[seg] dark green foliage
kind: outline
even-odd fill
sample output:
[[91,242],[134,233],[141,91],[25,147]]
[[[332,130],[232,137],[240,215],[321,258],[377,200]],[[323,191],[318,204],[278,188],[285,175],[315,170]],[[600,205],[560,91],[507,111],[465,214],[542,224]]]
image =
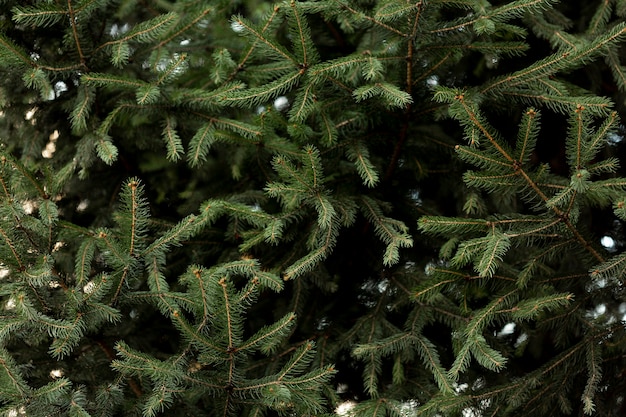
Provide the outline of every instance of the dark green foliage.
[[65,2],[3,0],[0,6],[0,412],[8,416],[325,416],[352,400],[354,416],[482,416],[625,415],[625,359],[626,181],[623,174],[626,13],[625,1],[483,0],[333,0],[268,2],[252,0],[69,0]]

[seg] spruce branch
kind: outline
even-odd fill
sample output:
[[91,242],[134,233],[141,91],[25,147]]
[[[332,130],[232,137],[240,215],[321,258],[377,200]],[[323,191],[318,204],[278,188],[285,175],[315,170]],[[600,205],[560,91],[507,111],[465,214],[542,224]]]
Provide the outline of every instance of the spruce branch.
[[536,319],[541,312],[561,309],[569,305],[573,298],[573,294],[569,293],[563,294],[552,294],[548,296],[537,298],[530,298],[523,302],[517,304],[514,309],[513,313],[513,317],[517,319]]
[[383,259],[384,265],[392,265],[398,262],[399,258],[399,249],[413,246],[413,240],[409,234],[406,225],[401,222],[394,220],[383,215],[380,207],[375,200],[368,197],[363,197],[362,201],[363,205],[363,212],[366,217],[374,226],[375,231],[378,236],[387,246]]
[[432,30],[431,33],[439,33],[451,31],[456,31],[473,25],[476,31],[477,24],[479,28],[487,22],[500,22],[518,17],[530,12],[539,11],[545,8],[551,7],[555,0],[533,0],[531,1],[517,0],[488,11],[476,18],[469,18],[462,19],[462,22],[455,24],[447,25],[442,28]]
[[372,85],[365,85],[357,88],[353,91],[353,95],[356,101],[358,102],[366,100],[375,96],[381,97],[389,108],[395,107],[404,108],[413,102],[412,97],[408,93],[401,90],[397,87],[388,83],[376,83]]
[[50,197],[40,182],[36,178],[34,174],[20,161],[11,156],[3,152],[0,155],[0,163],[4,169],[4,166],[9,167],[19,173],[22,179],[26,180],[30,185],[37,193],[40,198],[45,199]]
[[110,41],[100,46],[99,48],[122,43],[126,43],[132,40],[142,43],[148,43],[159,39],[170,29],[172,25],[176,23],[180,17],[177,12],[170,12],[142,22],[133,28],[123,36],[113,41]]
[[33,25],[41,27],[47,27],[57,24],[67,17],[68,12],[59,5],[45,4],[34,6],[17,6],[12,9],[13,19],[16,23]]
[[325,230],[322,234],[318,235],[314,242],[315,245],[309,253],[294,262],[283,271],[283,279],[286,281],[291,280],[308,272],[309,272],[329,255],[336,243],[338,231],[338,227],[334,226]]
[[311,32],[307,22],[302,13],[300,4],[294,0],[289,1],[289,7],[290,13],[288,17],[288,21],[291,27],[291,33],[295,40],[293,44],[296,57],[300,58],[298,65],[304,68],[308,68],[319,61],[319,55],[311,38]]
[[5,348],[1,346],[0,351],[0,366],[2,370],[2,380],[9,382],[7,388],[7,392],[3,392],[2,396],[9,399],[16,397],[23,397],[27,395],[29,388],[26,382],[23,378],[13,358]]
[[264,35],[265,30],[256,27],[242,16],[234,16],[232,22],[235,26],[243,28],[242,33],[254,39],[257,43],[257,45],[264,45],[263,50],[272,54],[278,59],[283,59],[291,62],[295,68],[298,66],[298,59],[289,52],[283,47],[277,43],[273,42]]
[[[556,215],[565,225],[583,247],[599,261],[604,262],[603,258],[582,235],[569,218],[570,211],[561,208],[545,194],[537,183],[526,171],[523,164],[514,158],[512,153],[503,145],[499,142],[498,137],[492,130],[489,125],[484,122],[474,103],[468,103],[464,92],[456,92],[440,88],[435,96],[438,100],[452,102],[451,112],[454,117],[479,130],[488,141],[493,149],[503,160],[499,161],[497,157],[485,157],[477,151],[468,150],[472,148],[463,148],[457,145],[457,149],[465,150],[463,154],[472,158],[472,162],[486,166],[501,166],[505,167],[510,163],[511,172],[521,177],[534,192]],[[469,261],[469,252],[457,258],[457,262],[463,264]],[[565,189],[561,197],[570,197],[570,208],[575,196]],[[575,114],[584,111],[584,106],[578,104]],[[455,109],[457,103],[461,106]]]
[[481,94],[496,92],[503,86],[512,87],[552,75],[557,72],[577,67],[586,63],[593,59],[603,51],[605,47],[619,41],[623,36],[626,31],[626,26],[623,24],[618,24],[601,36],[596,37],[592,41],[580,48],[573,46],[570,50],[557,53],[539,61],[530,67],[500,78],[489,83],[481,90]]
[[574,110],[583,102],[588,114],[589,112],[599,116],[603,116],[607,115],[613,106],[609,99],[602,97],[572,97],[556,96],[534,92],[535,91],[527,91],[526,85],[523,90],[515,90],[511,89],[503,94],[516,99],[525,104],[546,106],[550,109],[560,113],[567,114]]
[[60,402],[66,395],[72,385],[71,381],[64,377],[49,383],[35,390],[26,398],[33,403],[29,405],[36,411],[38,407],[41,409],[49,409]]
[[[83,0],[25,2],[6,0],[0,16],[0,60],[5,82],[0,87],[0,303],[0,401],[3,413],[13,414],[121,415],[327,415],[338,400],[333,387],[345,385],[359,396],[353,415],[503,415],[620,414],[623,327],[619,314],[626,266],[620,222],[626,219],[626,181],[620,177],[620,95],[626,82],[619,54],[624,38],[624,0],[589,5],[548,0],[510,0],[493,5],[478,0],[335,0],[217,3],[206,0],[147,3]],[[446,125],[444,110],[459,124]]]
[[193,169],[205,161],[212,144],[216,141],[215,132],[215,127],[213,122],[209,122],[201,126],[191,139],[189,145],[189,151],[187,154],[187,162]]
[[10,250],[13,259],[15,260],[18,270],[24,270],[25,268],[20,255],[19,255],[17,247],[13,237],[9,233],[9,232],[1,228],[0,229],[0,234],[5,244]]
[[109,165],[113,165],[113,162],[117,160],[118,153],[118,149],[112,142],[111,137],[105,134],[101,135],[96,135],[96,140],[95,145],[98,156],[102,161]]
[[626,254],[620,254],[610,258],[606,261],[599,264],[593,267],[590,271],[591,277],[596,278],[613,279],[616,275],[621,278],[623,266],[626,261]]
[[469,186],[478,189],[482,189],[490,193],[496,192],[503,187],[507,187],[514,189],[519,186],[518,175],[515,173],[511,173],[503,174],[487,172],[476,172],[469,170],[463,174],[463,181]]
[[294,323],[296,317],[294,313],[289,313],[272,325],[263,328],[243,343],[240,349],[245,350],[257,348],[264,354],[267,355],[274,352],[278,345],[291,329]]
[[16,65],[23,67],[29,67],[33,65],[31,60],[26,52],[21,48],[4,35],[5,34],[0,33],[0,57],[2,57],[2,62],[3,66]]
[[505,357],[499,352],[488,345],[485,339],[482,335],[478,334],[475,342],[471,344],[470,349],[473,356],[480,365],[492,371],[497,371],[502,370],[507,362],[507,358]]
[[320,114],[320,124],[322,127],[322,137],[321,142],[328,147],[330,147],[336,144],[339,135],[338,128],[339,126],[335,124],[328,113],[323,110]]
[[425,337],[418,337],[416,341],[418,348],[418,352],[421,357],[423,362],[427,369],[431,371],[438,386],[441,393],[446,394],[452,394],[454,391],[453,383],[444,369],[440,362],[439,355],[433,343]]
[[476,269],[480,277],[489,277],[493,276],[503,257],[510,247],[510,237],[506,234],[495,231],[492,232],[487,241],[486,247],[479,261],[475,266]]
[[613,11],[612,8],[612,2],[604,2],[597,8],[592,18],[586,31],[587,35],[596,36],[604,30],[606,30],[606,26],[610,19]]
[[171,83],[179,76],[186,71],[188,55],[183,53],[173,57],[167,67],[161,70],[157,69],[159,73],[159,77],[154,81],[155,86],[158,86]]
[[357,171],[363,182],[368,187],[375,187],[379,181],[379,175],[371,161],[368,148],[359,141],[354,141],[346,150],[346,154],[349,159],[353,161],[356,167]]
[[[243,55],[239,63],[230,75],[227,80],[229,82],[233,80],[238,73],[246,67],[246,64],[253,54],[255,50],[258,41],[254,41],[248,46],[246,51]],[[259,31],[259,34],[262,35],[270,29],[274,23],[281,9],[281,5],[275,5],[272,9],[272,13],[268,16],[264,25]]]
[[348,4],[343,1],[336,1],[342,9],[346,10],[353,14],[357,19],[362,19],[367,21],[375,25],[385,29],[393,33],[402,37],[406,37],[406,34],[392,26],[382,21],[368,15],[352,7]]
[[602,348],[591,343],[587,345],[587,353],[586,357],[587,361],[588,378],[583,395],[582,399],[584,407],[583,410],[585,414],[592,415],[596,409],[594,402],[595,395],[602,376],[602,372],[600,364],[602,357]]
[[346,76],[361,67],[366,65],[371,62],[371,58],[366,54],[352,54],[347,56],[324,62],[314,65],[307,71],[307,74],[315,79],[321,76],[332,77],[341,80],[347,80]]
[[416,20],[419,19],[419,12],[424,2],[419,1],[415,3],[409,3],[391,2],[383,3],[377,8],[373,18],[382,22],[394,22],[400,19],[417,16]]
[[620,63],[619,57],[614,48],[607,48],[607,52],[605,60],[611,71],[618,87],[623,91],[626,91],[626,68]]
[[457,235],[470,235],[479,232],[483,232],[488,229],[491,225],[488,221],[482,219],[462,218],[454,218],[438,216],[430,216],[426,217],[420,217],[419,224],[420,229],[429,233],[444,235],[454,234]]
[[167,158],[174,162],[178,161],[184,153],[182,142],[177,130],[177,121],[175,117],[171,115],[168,115],[163,123],[163,127],[162,136],[166,146],[167,152]]
[[520,125],[520,129],[517,137],[516,150],[516,159],[523,164],[527,164],[530,157],[530,153],[535,149],[537,139],[539,132],[540,119],[541,114],[531,107],[525,113]]
[[78,32],[77,25],[78,20],[72,5],[72,0],[67,0],[67,9],[73,36],[76,47],[78,53],[81,66],[86,69],[86,59],[83,50]]
[[437,300],[442,291],[442,287],[445,288],[450,284],[454,284],[466,279],[466,275],[458,272],[449,271],[450,273],[458,275],[448,279],[443,279],[439,276],[424,283],[415,290],[414,297],[421,302],[428,303],[428,304]]
[[[170,35],[162,40],[151,48],[155,49],[159,49],[163,48],[175,39],[191,29],[192,28],[199,23],[209,15],[215,11],[215,7],[211,6],[202,8],[194,15],[192,15],[190,20],[185,14],[179,21],[177,27],[173,28]],[[188,22],[184,21],[188,19]]]
[[137,104],[141,105],[145,105],[152,104],[158,101],[161,95],[161,91],[158,86],[150,85],[143,85],[138,87],[135,95]]
[[129,77],[119,76],[111,74],[105,74],[94,72],[90,72],[81,76],[82,82],[88,85],[92,85],[98,87],[107,87],[116,86],[128,89],[138,89],[146,86],[146,83],[135,78]]
[[315,111],[316,91],[316,83],[310,81],[304,88],[299,90],[293,104],[289,110],[289,120],[292,122],[301,123],[305,121],[309,115]]
[[224,96],[245,88],[244,84],[240,82],[234,82],[230,83],[225,83],[214,90],[207,91],[200,89],[187,89],[183,88],[176,91],[172,98],[173,103],[188,107],[194,110],[205,111],[210,111],[223,107],[222,99]]
[[287,74],[272,82],[259,87],[253,87],[246,90],[223,93],[219,96],[219,103],[222,105],[229,105],[247,107],[262,105],[267,101],[279,95],[284,94],[292,89],[299,83],[300,79],[305,73],[304,68],[300,70]]
[[89,118],[89,114],[95,98],[94,89],[82,85],[77,96],[76,103],[70,115],[70,119],[72,127],[72,130],[78,134],[86,132],[87,128],[87,119]]

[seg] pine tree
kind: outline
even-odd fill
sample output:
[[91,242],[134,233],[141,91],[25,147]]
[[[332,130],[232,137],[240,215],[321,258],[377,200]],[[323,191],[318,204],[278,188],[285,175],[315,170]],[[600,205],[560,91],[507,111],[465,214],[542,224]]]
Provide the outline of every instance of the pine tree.
[[623,55],[626,32],[626,1],[342,0],[292,1],[218,0],[5,0],[0,2],[0,306],[0,411],[7,416],[192,416],[333,416],[336,405],[351,400],[350,416],[393,416],[624,415],[625,361],[626,181],[622,171],[626,78]]

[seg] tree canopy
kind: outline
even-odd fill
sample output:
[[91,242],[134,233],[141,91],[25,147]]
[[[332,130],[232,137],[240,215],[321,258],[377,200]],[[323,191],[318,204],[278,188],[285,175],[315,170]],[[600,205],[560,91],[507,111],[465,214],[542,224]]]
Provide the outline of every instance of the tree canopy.
[[626,251],[626,179],[624,175],[626,1],[493,0],[318,0],[273,2],[256,0],[0,0],[0,412],[7,416],[335,416],[337,405],[350,403],[348,416],[493,416],[624,415],[626,411]]

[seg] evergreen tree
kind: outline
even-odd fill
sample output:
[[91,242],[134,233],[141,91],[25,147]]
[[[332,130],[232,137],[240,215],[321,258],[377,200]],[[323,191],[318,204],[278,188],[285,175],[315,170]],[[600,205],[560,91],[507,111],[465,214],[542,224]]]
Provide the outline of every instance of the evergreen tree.
[[626,414],[626,295],[623,288],[626,275],[626,180],[622,173],[626,82],[624,59],[626,1],[487,0],[324,0],[269,2],[250,0],[1,0],[0,19],[0,410],[5,416],[312,416],[333,415],[336,405],[350,399],[354,416],[416,416],[622,415]]

